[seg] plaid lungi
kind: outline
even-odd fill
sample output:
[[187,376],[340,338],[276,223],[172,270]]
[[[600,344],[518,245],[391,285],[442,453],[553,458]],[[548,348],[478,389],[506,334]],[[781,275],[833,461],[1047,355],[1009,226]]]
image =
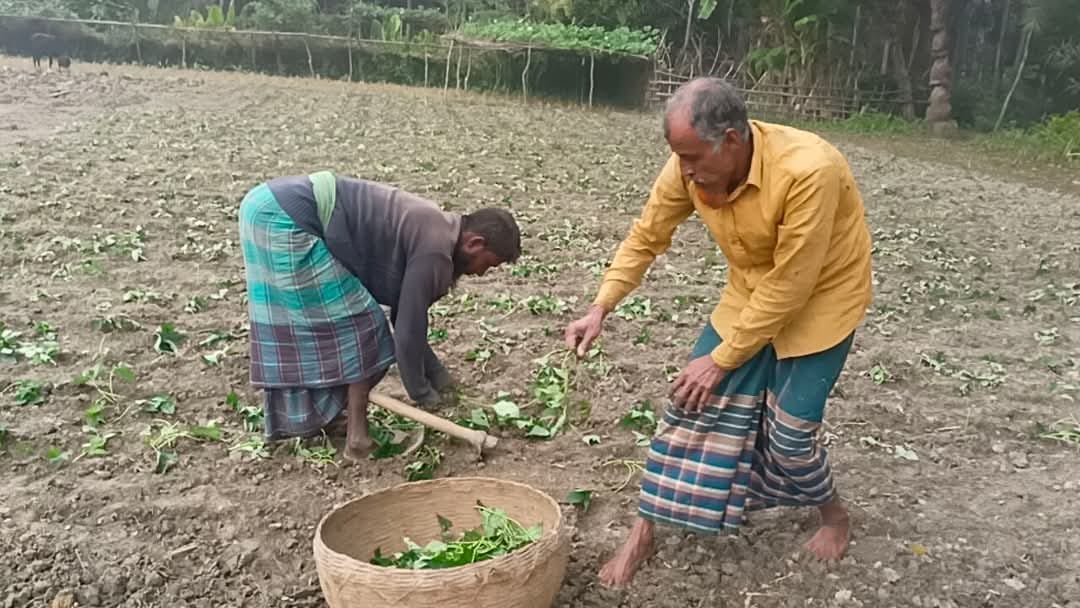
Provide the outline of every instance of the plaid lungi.
[[357,277],[334,258],[322,239],[299,228],[280,206],[267,184],[251,189],[240,205],[239,231],[246,272],[250,329],[250,373],[253,386],[264,389],[264,422],[267,439],[314,435],[345,410],[348,384],[377,382],[394,362],[394,342],[383,310]]
[[[828,503],[835,495],[826,449],[816,441],[826,401],[844,365],[853,340],[853,334],[839,344],[823,352],[801,357],[779,360],[771,344],[739,368],[728,373],[715,390],[710,403],[701,413],[689,413],[669,405],[650,444],[640,495],[639,514],[646,519],[702,532],[739,531],[745,512],[776,506],[817,506]],[[690,359],[707,355],[723,341],[710,324],[703,330]]]

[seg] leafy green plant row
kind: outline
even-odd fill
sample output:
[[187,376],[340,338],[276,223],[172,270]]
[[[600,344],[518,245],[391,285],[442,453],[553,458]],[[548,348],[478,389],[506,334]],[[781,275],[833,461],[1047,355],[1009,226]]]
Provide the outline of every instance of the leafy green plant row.
[[626,27],[609,30],[599,26],[585,26],[556,23],[536,23],[523,20],[496,20],[486,23],[466,23],[460,30],[461,34],[472,38],[503,42],[535,43],[556,48],[575,50],[594,50],[641,55],[653,55],[657,50],[660,32],[651,26],[641,30],[632,30]]

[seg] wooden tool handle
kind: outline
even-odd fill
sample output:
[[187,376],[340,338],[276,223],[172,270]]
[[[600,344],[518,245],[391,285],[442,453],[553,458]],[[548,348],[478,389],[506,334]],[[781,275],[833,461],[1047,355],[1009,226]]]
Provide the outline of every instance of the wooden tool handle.
[[445,419],[406,404],[390,396],[372,392],[369,399],[373,404],[420,423],[435,430],[463,440],[471,444],[479,451],[492,448],[497,444],[497,439],[483,432],[463,427]]

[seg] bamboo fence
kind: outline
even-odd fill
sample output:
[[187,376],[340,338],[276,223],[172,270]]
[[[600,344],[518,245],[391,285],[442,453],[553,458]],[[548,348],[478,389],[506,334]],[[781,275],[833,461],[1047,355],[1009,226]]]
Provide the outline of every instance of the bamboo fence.
[[526,102],[531,93],[545,93],[538,89],[535,53],[566,59],[580,58],[580,69],[567,80],[581,79],[581,102],[593,107],[597,90],[599,62],[606,61],[605,68],[618,72],[605,78],[608,83],[617,83],[625,72],[640,74],[637,92],[624,95],[632,100],[631,105],[644,106],[647,101],[647,82],[654,65],[649,57],[592,49],[565,49],[538,44],[494,42],[464,38],[451,34],[442,36],[437,43],[370,39],[307,33],[178,26],[110,21],[0,15],[0,47],[8,52],[29,54],[31,33],[41,32],[56,35],[71,56],[134,62],[142,64],[176,65],[185,68],[197,65],[214,68],[266,71],[269,59],[278,74],[304,75],[317,79],[331,67],[337,67],[348,80],[365,79],[358,66],[357,56],[362,53],[386,64],[392,56],[416,62],[418,74],[422,61],[423,86],[438,86],[434,70],[442,67],[442,89],[469,90],[475,62],[493,54],[524,57],[520,78],[520,94]]

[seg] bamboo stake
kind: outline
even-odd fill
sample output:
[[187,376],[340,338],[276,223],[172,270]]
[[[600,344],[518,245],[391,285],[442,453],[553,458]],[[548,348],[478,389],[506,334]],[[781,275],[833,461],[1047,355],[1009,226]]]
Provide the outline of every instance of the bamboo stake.
[[463,49],[459,48],[457,56],[456,68],[455,79],[455,89],[460,91],[461,85],[461,69]]
[[424,86],[427,87],[429,86],[429,53],[425,50],[424,61]]
[[253,70],[258,70],[256,46],[257,45],[255,36],[251,34],[250,38],[251,50],[251,61]]
[[531,46],[527,48],[527,61],[522,73],[522,85],[523,101],[527,103],[528,99],[528,92],[527,77],[531,62]]
[[589,88],[588,105],[590,108],[593,107],[594,87],[595,81],[594,75],[595,67],[595,55],[590,54]]
[[351,83],[354,79],[354,73],[353,56],[352,39],[350,35],[349,42],[347,51],[348,53],[348,69],[349,67],[348,78]]
[[921,17],[917,15],[915,20],[916,25],[913,31],[911,48],[907,63],[907,69],[909,73],[913,68],[914,63],[919,46],[920,41],[921,21]]
[[274,40],[275,60],[278,74],[280,75],[284,73],[284,68],[283,63],[281,57],[280,47],[280,43],[279,38],[275,35]]
[[847,73],[848,78],[848,82],[850,85],[850,78],[853,72],[856,53],[856,48],[858,39],[859,23],[861,16],[861,5],[857,5],[856,9],[852,35],[851,50],[849,57],[849,61]]
[[1012,97],[1022,76],[1028,56],[1031,41],[1034,30],[1034,27],[1028,27],[1025,33],[1025,37],[1020,62],[1013,82],[1007,94],[996,122],[993,130],[996,131],[1000,128]]
[[449,79],[451,67],[451,63],[455,42],[454,40],[451,40],[447,57],[446,62],[446,66],[444,84],[444,94],[448,91]]
[[141,52],[141,48],[139,39],[138,29],[133,21],[131,25],[133,39],[136,50],[138,63],[143,64],[143,58]]
[[472,60],[472,53],[471,48],[467,54],[467,66],[466,73],[464,79],[464,90],[467,91],[468,89],[471,72]]
[[181,38],[182,46],[182,60],[181,62],[182,68],[187,69],[186,52],[186,38],[182,36]]
[[999,36],[995,56],[993,78],[994,79],[993,88],[995,92],[1000,90],[1002,52],[1003,48],[1010,9],[1010,0],[1005,0],[1001,18]]
[[315,71],[313,67],[313,60],[309,45],[306,38],[303,40],[307,57],[309,69],[310,74],[312,78],[316,78]]

